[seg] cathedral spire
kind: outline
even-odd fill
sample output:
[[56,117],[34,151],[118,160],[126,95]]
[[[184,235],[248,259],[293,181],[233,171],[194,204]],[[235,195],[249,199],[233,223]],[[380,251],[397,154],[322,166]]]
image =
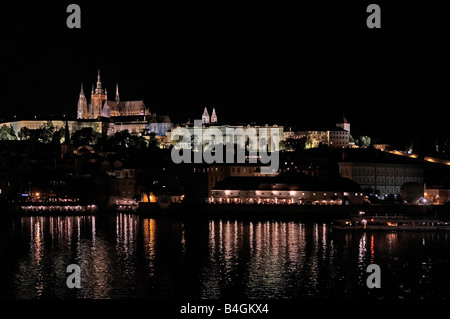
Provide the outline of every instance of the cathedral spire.
[[102,88],[102,86],[100,74],[100,69],[98,69],[97,83],[95,93],[100,94],[98,93],[103,93]]
[[80,96],[85,96],[84,93],[83,86],[83,82],[81,82],[81,85]]
[[115,100],[117,104],[120,102],[119,91],[118,87],[118,83],[116,83],[116,93]]
[[77,118],[79,119],[83,119],[88,117],[87,112],[87,103],[85,95],[84,96],[83,82],[81,82],[81,86],[80,93],[78,101],[77,112]]

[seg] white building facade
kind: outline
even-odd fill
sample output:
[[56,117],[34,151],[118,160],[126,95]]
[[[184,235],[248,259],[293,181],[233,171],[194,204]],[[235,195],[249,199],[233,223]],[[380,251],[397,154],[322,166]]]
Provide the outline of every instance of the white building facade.
[[341,177],[345,177],[354,181],[360,185],[362,189],[372,189],[374,193],[379,193],[378,195],[383,196],[391,194],[394,195],[400,194],[400,189],[403,184],[409,182],[415,182],[422,186],[424,182],[423,175],[423,169],[420,165],[404,164],[376,163],[352,162],[341,162],[339,165],[339,170]]

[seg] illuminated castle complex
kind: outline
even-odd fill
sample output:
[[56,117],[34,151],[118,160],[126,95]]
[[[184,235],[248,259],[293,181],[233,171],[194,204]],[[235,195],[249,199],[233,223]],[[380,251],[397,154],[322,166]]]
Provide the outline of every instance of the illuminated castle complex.
[[141,115],[150,115],[149,109],[145,107],[143,100],[131,101],[120,101],[118,85],[116,83],[116,89],[115,100],[113,101],[107,99],[107,90],[102,88],[102,85],[100,75],[100,69],[98,72],[96,87],[92,86],[90,103],[88,104],[83,88],[83,83],[81,83],[81,89],[78,102],[77,113],[77,119],[97,119],[100,117],[132,116]]

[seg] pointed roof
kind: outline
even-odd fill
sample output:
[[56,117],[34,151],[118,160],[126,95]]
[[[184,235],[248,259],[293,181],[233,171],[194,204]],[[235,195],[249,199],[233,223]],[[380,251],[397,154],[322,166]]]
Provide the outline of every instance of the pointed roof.
[[214,107],[212,113],[211,117],[217,117],[215,110],[215,109]]
[[205,108],[202,116],[206,116],[209,117],[209,114],[206,107]]
[[98,69],[97,83],[95,93],[103,93],[102,88],[102,86],[100,74],[100,69]]
[[119,91],[118,87],[118,83],[116,81],[116,92],[115,99],[118,104],[120,102]]
[[84,96],[83,83],[82,81],[81,84],[80,96]]
[[158,123],[158,121],[156,117],[156,114],[153,114],[152,118],[149,123]]
[[342,114],[342,123],[349,123],[344,114]]

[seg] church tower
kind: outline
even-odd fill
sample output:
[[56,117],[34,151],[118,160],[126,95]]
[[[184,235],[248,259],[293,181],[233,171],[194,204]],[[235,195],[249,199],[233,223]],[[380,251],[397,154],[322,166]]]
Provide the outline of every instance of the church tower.
[[102,88],[102,86],[100,74],[100,70],[98,70],[97,82],[95,90],[96,91],[92,90],[91,95],[91,109],[92,117],[93,119],[97,119],[98,117],[103,116],[103,112],[102,111],[104,102],[107,100],[107,96],[105,91]]
[[77,119],[85,119],[89,118],[89,116],[87,106],[87,102],[86,98],[84,94],[83,85],[83,83],[81,83],[81,89],[78,102],[77,113]]
[[212,122],[210,123],[214,123],[217,124],[217,116],[215,110],[215,108],[213,108],[213,109],[210,121]]
[[118,87],[118,83],[116,83],[116,90],[115,101],[118,105],[120,102],[119,91]]
[[342,120],[341,122],[336,124],[336,126],[342,128],[347,131],[350,132],[350,124],[345,117],[343,113],[342,116]]
[[202,117],[202,124],[209,124],[210,122],[210,117],[206,107],[205,107]]

